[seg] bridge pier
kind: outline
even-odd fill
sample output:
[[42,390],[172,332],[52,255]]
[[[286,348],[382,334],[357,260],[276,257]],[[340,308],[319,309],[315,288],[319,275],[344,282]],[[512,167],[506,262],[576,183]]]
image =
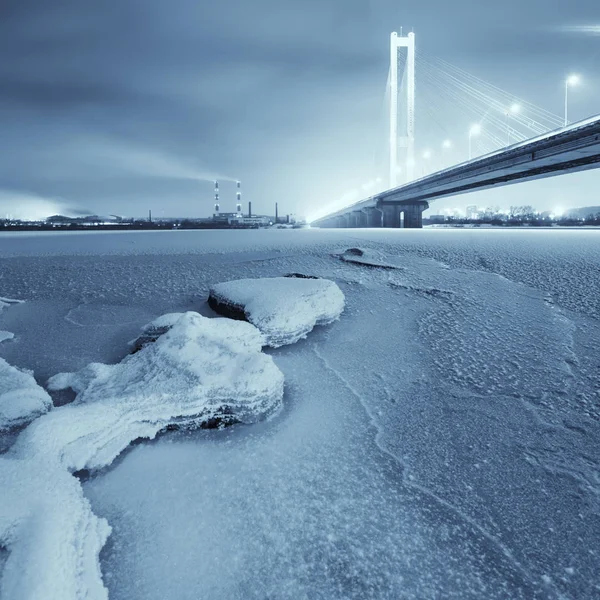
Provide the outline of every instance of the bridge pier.
[[356,212],[352,213],[356,215],[356,226],[360,228],[364,228],[368,227],[368,221],[367,214],[363,211],[354,211]]
[[404,228],[422,228],[422,212],[430,207],[426,201],[421,201],[413,204],[408,204],[403,206],[404,218]]
[[344,228],[348,227],[348,216],[346,215],[341,215],[336,217],[336,227],[339,228]]
[[389,205],[383,205],[382,209],[383,217],[383,227],[388,228],[400,228],[400,214],[401,210],[399,205],[387,204]]
[[352,228],[357,228],[358,226],[358,221],[357,214],[356,212],[352,212],[348,214],[348,222],[347,227]]
[[382,227],[383,219],[383,215],[382,211],[376,208],[368,208],[363,210],[366,221],[366,227]]

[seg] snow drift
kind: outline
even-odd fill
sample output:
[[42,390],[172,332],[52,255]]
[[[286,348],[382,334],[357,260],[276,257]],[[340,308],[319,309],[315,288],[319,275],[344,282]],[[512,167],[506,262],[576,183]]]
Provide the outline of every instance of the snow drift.
[[217,312],[233,318],[244,318],[257,327],[264,335],[268,346],[277,347],[294,343],[303,338],[317,325],[326,325],[338,319],[343,311],[345,300],[343,293],[334,282],[322,279],[314,279],[291,277],[278,277],[274,278],[244,279],[217,284],[210,289],[209,304]]
[[271,358],[261,352],[264,341],[262,334],[251,324],[223,319],[209,319],[193,312],[165,315],[144,328],[144,332],[166,331],[115,365],[93,363],[77,373],[58,374],[50,379],[49,388],[56,390],[71,387],[78,395],[73,403],[56,409],[40,418],[23,431],[8,455],[0,460],[0,488],[5,496],[0,504],[0,545],[7,547],[10,553],[1,584],[2,597],[14,600],[99,600],[108,597],[101,578],[98,555],[110,532],[109,523],[94,516],[78,481],[71,473],[84,469],[99,469],[108,465],[135,439],[152,437],[171,424],[200,425],[210,419],[220,419],[224,413],[237,421],[251,423],[270,414],[280,406],[283,395],[283,376]]
[[48,411],[52,405],[52,400],[46,391],[37,384],[34,378],[30,373],[16,368],[0,357],[0,431],[6,430],[25,425],[40,415]]

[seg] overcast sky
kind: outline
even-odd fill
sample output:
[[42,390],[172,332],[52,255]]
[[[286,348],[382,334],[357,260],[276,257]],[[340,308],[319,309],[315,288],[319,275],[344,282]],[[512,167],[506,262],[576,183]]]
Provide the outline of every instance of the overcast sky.
[[[419,50],[444,59],[559,115],[563,112],[563,77],[576,70],[583,82],[571,95],[571,119],[576,120],[600,112],[600,35],[593,26],[600,24],[598,0],[505,0],[493,3],[480,0],[295,0],[169,0],[1,0],[0,17],[0,215],[35,216],[71,211],[102,214],[143,215],[151,208],[156,216],[206,216],[212,212],[212,178],[222,179],[222,211],[235,209],[235,184],[226,180],[242,180],[245,203],[252,199],[254,212],[272,213],[275,200],[283,213],[307,214],[357,189],[374,175],[373,157],[386,144],[381,129],[383,93],[388,70],[390,31],[415,29]],[[595,171],[438,202],[438,206],[475,204],[534,204],[540,209],[596,204],[600,173]],[[433,127],[417,105],[416,138]],[[459,137],[456,147],[457,159],[464,160],[466,140]]]

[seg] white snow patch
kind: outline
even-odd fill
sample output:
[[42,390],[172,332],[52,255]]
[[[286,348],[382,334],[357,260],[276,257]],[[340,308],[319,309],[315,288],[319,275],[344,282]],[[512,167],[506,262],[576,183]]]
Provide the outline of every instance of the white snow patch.
[[56,390],[71,387],[78,393],[72,404],[57,408],[39,419],[22,432],[7,456],[0,459],[0,489],[4,490],[0,510],[0,544],[10,552],[0,587],[1,597],[13,600],[104,600],[108,597],[100,572],[98,555],[110,532],[109,523],[94,516],[78,481],[70,473],[82,469],[98,469],[108,465],[136,438],[152,438],[169,424],[195,424],[220,415],[225,408],[239,421],[252,422],[270,414],[280,405],[283,395],[283,376],[271,357],[262,353],[263,336],[252,324],[225,319],[209,319],[193,312],[163,316],[147,326],[145,330],[169,326],[169,330],[157,339],[115,365],[92,363],[79,372],[58,374],[50,379],[49,387]]
[[220,303],[242,309],[250,323],[256,326],[264,335],[269,346],[276,347],[294,343],[303,338],[317,325],[326,325],[338,319],[343,311],[345,302],[344,294],[334,282],[323,279],[308,279],[289,277],[278,277],[274,278],[244,279],[217,284],[210,291],[210,295]]
[[0,431],[6,430],[26,424],[49,410],[52,405],[52,400],[45,390],[38,385],[33,377],[29,372],[23,371],[7,363],[4,359],[0,358]]

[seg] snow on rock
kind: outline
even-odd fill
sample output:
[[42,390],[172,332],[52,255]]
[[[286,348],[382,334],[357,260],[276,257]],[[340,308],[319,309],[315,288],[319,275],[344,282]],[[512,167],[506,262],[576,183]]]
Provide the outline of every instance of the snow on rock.
[[217,313],[234,318],[247,320],[254,325],[264,334],[266,342],[269,346],[276,347],[294,343],[303,338],[317,325],[325,325],[337,320],[343,311],[345,300],[343,293],[335,283],[329,280],[292,277],[278,277],[274,278],[244,279],[217,284],[211,288],[208,303]]
[[71,387],[77,392],[77,399],[71,404],[57,408],[40,418],[23,431],[8,454],[0,459],[0,545],[10,550],[0,585],[0,597],[13,600],[106,600],[107,592],[102,581],[98,556],[110,532],[109,523],[94,516],[78,481],[71,473],[84,469],[97,469],[107,466],[135,439],[155,437],[157,433],[172,424],[200,425],[210,419],[218,421],[226,415],[236,421],[253,422],[270,414],[282,403],[284,378],[270,356],[262,353],[264,337],[252,324],[224,319],[209,319],[193,312],[165,315],[146,326],[143,333],[164,332],[116,365],[93,363],[77,373],[63,373],[50,378],[49,387],[55,390]]
[[26,424],[49,410],[52,405],[52,400],[46,391],[37,384],[34,378],[29,372],[23,371],[9,364],[4,359],[0,358],[0,431],[11,429]]
[[210,319],[193,312],[163,316],[146,327],[146,331],[171,325],[168,331],[116,365],[93,363],[77,373],[58,374],[49,380],[49,388],[53,390],[72,388],[78,395],[73,403],[57,409],[24,431],[15,446],[31,448],[35,453],[56,455],[66,468],[72,471],[101,468],[109,464],[136,438],[153,438],[167,426],[177,424],[195,426],[227,417],[230,421],[252,423],[273,413],[282,403],[284,378],[271,357],[261,352],[263,337],[255,327],[247,323],[223,319]]

